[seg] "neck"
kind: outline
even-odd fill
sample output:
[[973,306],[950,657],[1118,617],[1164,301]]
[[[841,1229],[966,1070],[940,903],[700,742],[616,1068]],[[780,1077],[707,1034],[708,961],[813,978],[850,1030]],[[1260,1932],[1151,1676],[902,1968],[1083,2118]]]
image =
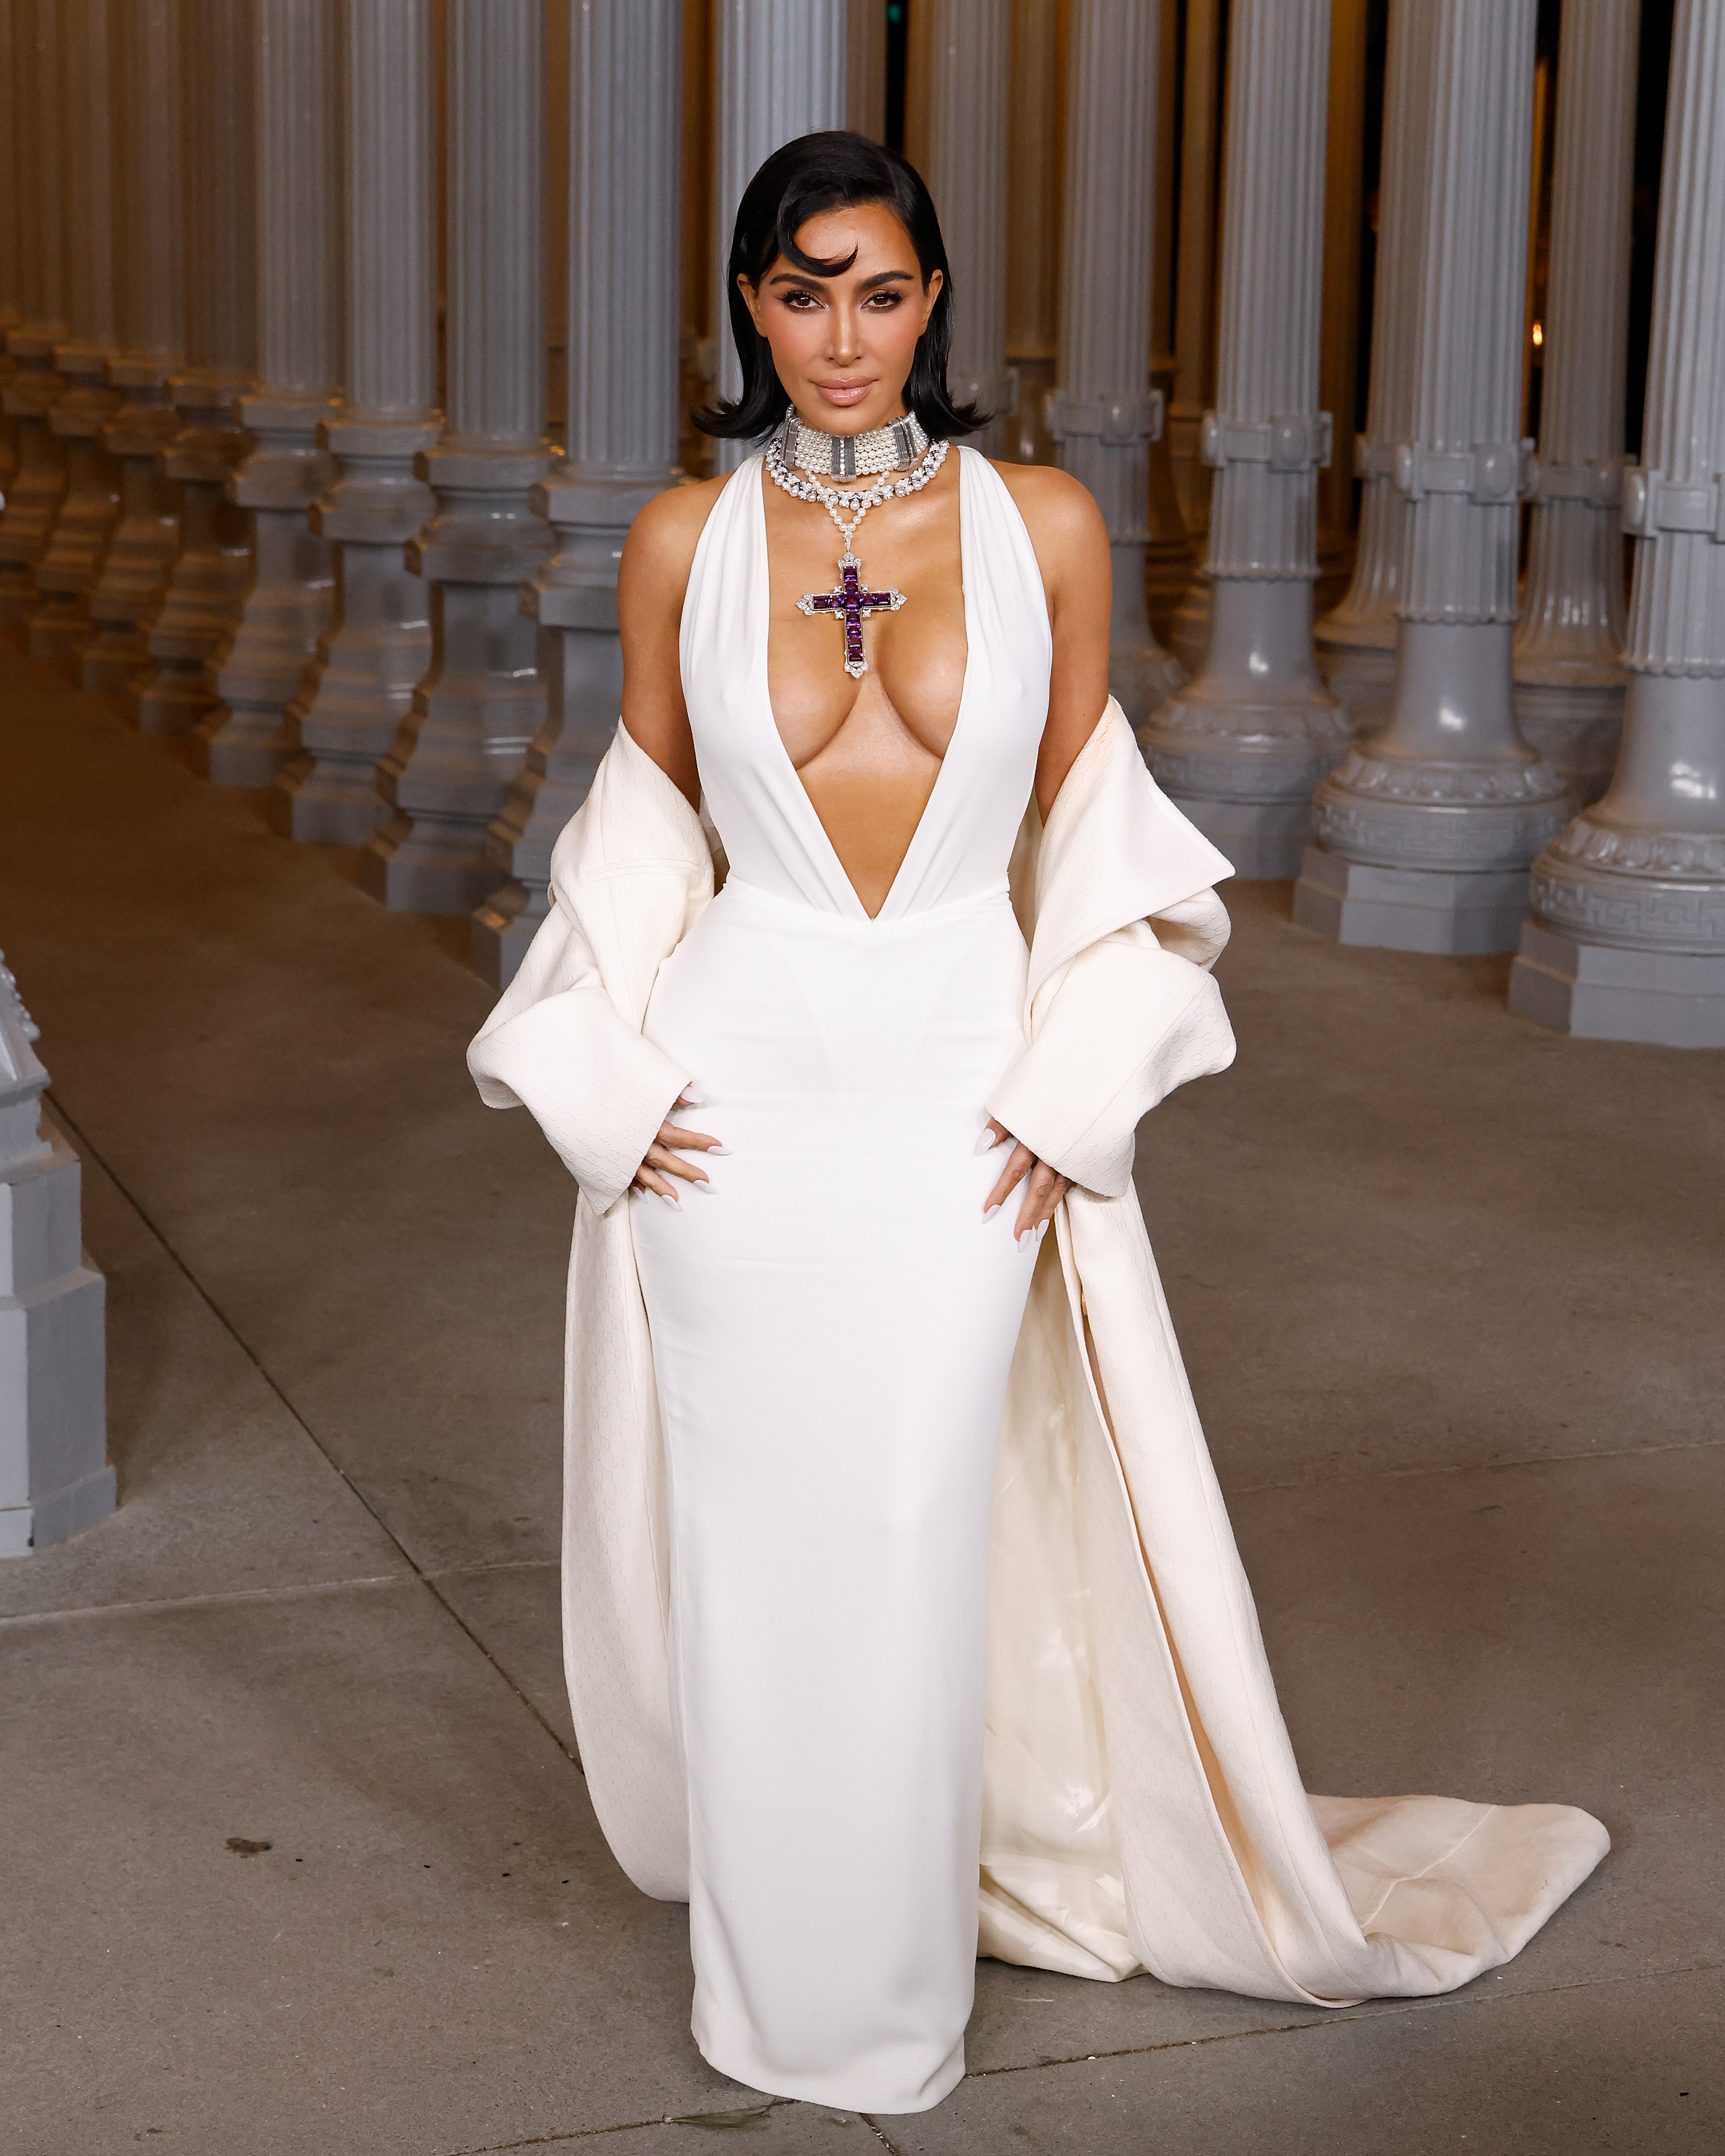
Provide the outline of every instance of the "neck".
[[845,424],[834,424],[841,415],[824,409],[812,415],[792,403],[788,413],[808,431],[830,438],[843,439],[880,432],[909,416],[908,408],[901,399],[894,409],[884,417],[875,417],[861,422],[850,414],[843,415]]
[[929,447],[929,438],[914,416],[906,413],[881,426],[839,436],[810,424],[793,407],[788,413],[780,434],[787,462],[812,474],[848,482],[864,475],[907,470],[916,465]]

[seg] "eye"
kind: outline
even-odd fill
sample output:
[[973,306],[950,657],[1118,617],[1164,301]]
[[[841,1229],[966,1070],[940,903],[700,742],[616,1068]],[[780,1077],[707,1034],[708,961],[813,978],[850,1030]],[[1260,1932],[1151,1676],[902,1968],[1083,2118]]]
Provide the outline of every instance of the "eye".
[[807,311],[815,307],[818,304],[813,295],[805,290],[793,290],[784,295],[783,303],[786,307],[798,311]]
[[865,305],[878,311],[891,311],[901,305],[902,296],[900,293],[889,290],[881,290],[870,295]]

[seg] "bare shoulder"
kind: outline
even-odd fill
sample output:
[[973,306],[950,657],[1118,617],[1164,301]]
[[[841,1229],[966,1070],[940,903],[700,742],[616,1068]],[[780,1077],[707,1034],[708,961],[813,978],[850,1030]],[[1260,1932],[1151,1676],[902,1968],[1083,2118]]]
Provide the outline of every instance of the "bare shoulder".
[[655,495],[640,508],[630,526],[624,552],[623,574],[637,568],[650,570],[656,584],[669,577],[680,587],[685,583],[702,531],[729,475],[721,475],[708,480],[680,483]]
[[992,467],[1008,488],[1024,520],[1040,556],[1046,557],[1074,545],[1107,544],[1106,528],[1096,500],[1081,481],[1056,466],[992,461]]

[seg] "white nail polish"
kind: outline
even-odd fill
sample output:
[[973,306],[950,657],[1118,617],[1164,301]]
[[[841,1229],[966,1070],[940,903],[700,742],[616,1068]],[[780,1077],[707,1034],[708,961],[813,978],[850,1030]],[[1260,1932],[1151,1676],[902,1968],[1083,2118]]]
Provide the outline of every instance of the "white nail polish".
[[695,1181],[691,1187],[696,1191],[706,1194],[714,1194],[714,1187],[710,1180]]
[[655,1191],[651,1194],[659,1199],[661,1202],[674,1208],[677,1208],[678,1201],[668,1193],[661,1191]]
[[1000,1211],[1001,1208],[998,1202],[985,1208],[983,1217],[986,1220],[991,1219]]
[[679,1097],[680,1105],[698,1106],[707,1105],[707,1096],[696,1086],[691,1085],[684,1090]]
[[993,1150],[999,1142],[991,1130],[985,1128],[979,1136],[973,1149],[976,1156],[983,1156]]
[[699,1157],[708,1158],[722,1158],[731,1157],[732,1149],[725,1146],[713,1146],[698,1149]]

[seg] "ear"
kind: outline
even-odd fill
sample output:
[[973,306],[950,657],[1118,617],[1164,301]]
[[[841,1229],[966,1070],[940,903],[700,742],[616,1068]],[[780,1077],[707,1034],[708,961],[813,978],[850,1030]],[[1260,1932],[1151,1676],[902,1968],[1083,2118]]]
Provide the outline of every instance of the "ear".
[[757,290],[742,274],[739,272],[736,280],[737,285],[743,298],[757,334],[765,338],[767,335],[762,317],[762,304]]
[[922,323],[919,329],[919,336],[927,330],[944,281],[943,273],[937,268],[932,273],[925,290],[925,308]]

